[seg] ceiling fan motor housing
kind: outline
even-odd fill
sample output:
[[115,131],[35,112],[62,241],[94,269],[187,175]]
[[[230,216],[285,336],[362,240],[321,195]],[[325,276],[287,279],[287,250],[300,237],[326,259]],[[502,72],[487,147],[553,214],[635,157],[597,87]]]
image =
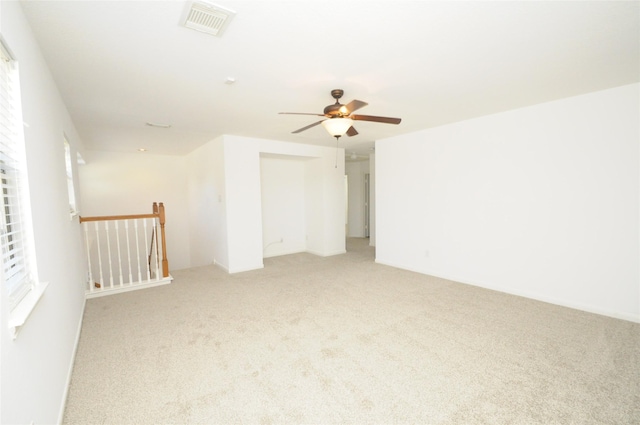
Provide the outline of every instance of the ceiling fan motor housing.
[[343,106],[342,104],[338,103],[330,105],[329,105],[324,108],[324,114],[331,117],[331,118],[343,116],[344,115],[340,110]]
[[323,111],[325,115],[329,116],[331,118],[337,117],[341,117],[345,115],[344,111],[340,111],[340,108],[344,106],[339,103],[339,99],[343,96],[344,92],[342,89],[335,89],[331,91],[331,96],[336,99],[336,103],[331,105],[326,106]]

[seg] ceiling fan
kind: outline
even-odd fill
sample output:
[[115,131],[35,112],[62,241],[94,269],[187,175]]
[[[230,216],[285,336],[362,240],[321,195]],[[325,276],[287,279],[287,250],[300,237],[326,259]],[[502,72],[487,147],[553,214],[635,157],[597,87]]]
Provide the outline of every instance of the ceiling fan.
[[353,121],[366,121],[393,124],[399,124],[402,119],[396,118],[354,114],[352,113],[369,104],[359,100],[353,100],[345,105],[341,104],[339,100],[345,92],[341,89],[335,89],[331,91],[331,96],[337,101],[334,103],[325,107],[322,114],[311,113],[279,112],[281,114],[309,115],[326,117],[326,119],[321,120],[296,130],[291,133],[296,134],[318,125],[322,124],[331,136],[338,138],[345,134],[351,137],[359,134],[353,126]]

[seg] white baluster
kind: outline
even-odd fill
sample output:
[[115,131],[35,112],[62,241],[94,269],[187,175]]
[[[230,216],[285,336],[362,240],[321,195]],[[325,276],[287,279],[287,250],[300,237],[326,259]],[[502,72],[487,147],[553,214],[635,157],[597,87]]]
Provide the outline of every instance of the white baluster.
[[140,259],[139,238],[138,225],[138,219],[135,219],[134,222],[136,241],[137,267],[138,265],[138,283],[142,282],[141,268]]
[[119,222],[117,219],[114,223],[115,227],[116,240],[118,257],[119,277],[119,281],[120,287],[123,287],[122,263],[119,233]]
[[[143,219],[144,234],[145,248],[145,260],[149,259],[149,250],[147,247],[147,245],[146,241],[148,240],[147,225],[147,219]],[[148,264],[146,262],[147,281],[151,280],[150,272],[150,268]]]
[[99,272],[100,278],[100,287],[102,291],[105,288],[104,283],[105,281],[103,275],[103,268],[102,264],[101,247],[99,233],[99,222],[96,221],[95,223],[96,239],[96,243],[98,251]]
[[155,233],[154,231],[155,245],[155,254],[156,276],[156,280],[160,280],[161,278],[160,269],[160,265],[158,237],[158,225],[159,219],[154,219],[154,225]]
[[129,235],[129,220],[124,220],[125,227],[126,241],[127,249],[128,263],[129,269],[128,280],[130,286],[133,283],[132,272],[131,255]]
[[89,226],[87,222],[83,222],[83,227],[85,235],[86,248],[87,256],[88,271],[89,287],[89,292],[94,292],[95,284],[94,286],[91,264],[90,253],[89,230]]
[[112,259],[110,242],[109,225],[109,221],[105,221],[105,227],[107,242],[108,255],[109,267],[109,272],[110,288],[114,289],[113,288],[113,278]]

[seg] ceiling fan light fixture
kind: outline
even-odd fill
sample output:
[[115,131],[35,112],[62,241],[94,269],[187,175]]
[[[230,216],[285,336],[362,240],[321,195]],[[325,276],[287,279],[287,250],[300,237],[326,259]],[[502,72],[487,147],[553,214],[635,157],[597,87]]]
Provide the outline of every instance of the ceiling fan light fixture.
[[331,118],[323,121],[322,120],[322,124],[329,134],[334,137],[340,137],[344,135],[349,129],[353,125],[353,120],[349,118]]

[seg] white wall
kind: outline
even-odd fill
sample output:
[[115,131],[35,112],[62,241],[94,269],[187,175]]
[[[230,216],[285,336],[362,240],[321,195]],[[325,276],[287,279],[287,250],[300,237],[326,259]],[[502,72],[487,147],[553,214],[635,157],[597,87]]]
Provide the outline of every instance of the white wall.
[[191,268],[215,263],[228,270],[228,248],[226,224],[226,214],[224,204],[225,197],[224,158],[223,138],[221,137],[203,145],[186,156],[188,185],[189,231],[190,238]]
[[375,154],[371,153],[369,156],[370,167],[370,203],[369,207],[370,215],[370,223],[369,242],[370,246],[376,246],[376,169]]
[[355,161],[346,163],[345,167],[348,178],[348,237],[365,237],[365,174],[369,174],[369,161]]
[[[324,235],[326,224],[324,220],[324,180],[322,176],[323,164],[322,159],[312,159],[306,164],[305,171],[305,212],[307,243],[307,251],[319,255],[324,252],[325,248]],[[344,217],[345,201],[343,201],[341,213],[344,221]],[[344,200],[344,180],[342,183],[343,187],[342,196]],[[343,233],[344,235],[344,222],[342,224]],[[345,177],[341,176],[342,180]]]
[[263,154],[260,158],[261,192],[261,202],[263,239],[263,254],[264,258],[306,251],[305,178],[305,161],[295,157]]
[[[344,170],[344,158],[335,164],[336,149],[317,146],[225,135],[196,150],[187,157],[189,187],[190,223],[192,236],[198,239],[203,264],[210,264],[209,257],[214,257],[216,263],[231,273],[255,269],[263,267],[263,205],[260,157],[284,157],[304,163],[304,172],[294,171],[304,188],[304,216],[306,251],[325,256],[345,252],[344,213],[345,206],[343,180]],[[269,218],[268,237],[284,230]],[[267,179],[275,179],[273,168],[268,165]],[[292,233],[292,240],[300,241],[300,229]],[[273,181],[268,181],[266,191],[273,191]],[[212,221],[220,223],[220,227],[214,230]],[[298,245],[292,246],[286,248],[298,250]],[[344,156],[344,151],[340,150],[338,156]],[[298,184],[296,191],[301,191]]]
[[224,136],[225,162],[225,183],[229,265],[228,271],[232,273],[261,268],[263,267],[263,255],[260,174],[260,154],[259,141],[252,139],[246,139],[233,136]]
[[639,129],[640,125],[639,84],[634,84],[435,128],[376,142],[377,262],[577,308],[632,320],[640,320],[639,249]]
[[0,5],[0,32],[14,53],[19,63],[22,97],[23,119],[29,125],[25,129],[26,149],[37,267],[39,280],[49,282],[49,286],[24,326],[20,330],[16,340],[12,340],[8,331],[8,304],[3,292],[0,298],[0,365],[1,407],[0,420],[3,424],[58,423],[62,413],[84,306],[85,268],[79,219],[70,220],[62,134],[66,134],[74,154],[83,147],[28,24],[22,13],[20,2],[2,1]]
[[345,205],[343,179],[344,171],[344,151],[339,149],[337,166],[335,156],[337,151],[333,148],[235,136],[225,136],[225,164],[227,203],[226,210],[229,235],[229,271],[233,272],[253,269],[262,267],[262,231],[260,165],[260,154],[268,154],[283,155],[305,159],[305,193],[307,237],[307,251],[322,256],[334,255],[345,252],[344,212]]
[[305,177],[307,217],[307,252],[322,256],[330,256],[345,253],[345,216],[346,202],[344,178],[344,150],[339,148],[337,164],[335,148],[316,147],[308,146],[309,153],[316,152],[317,158],[306,162]]
[[82,200],[81,216],[140,214],[152,213],[152,202],[164,202],[166,218],[167,257],[171,271],[190,267],[189,212],[188,206],[186,159],[179,156],[157,155],[150,152],[136,152],[130,153],[95,151],[86,151],[83,156],[87,164],[80,167],[80,192]]

